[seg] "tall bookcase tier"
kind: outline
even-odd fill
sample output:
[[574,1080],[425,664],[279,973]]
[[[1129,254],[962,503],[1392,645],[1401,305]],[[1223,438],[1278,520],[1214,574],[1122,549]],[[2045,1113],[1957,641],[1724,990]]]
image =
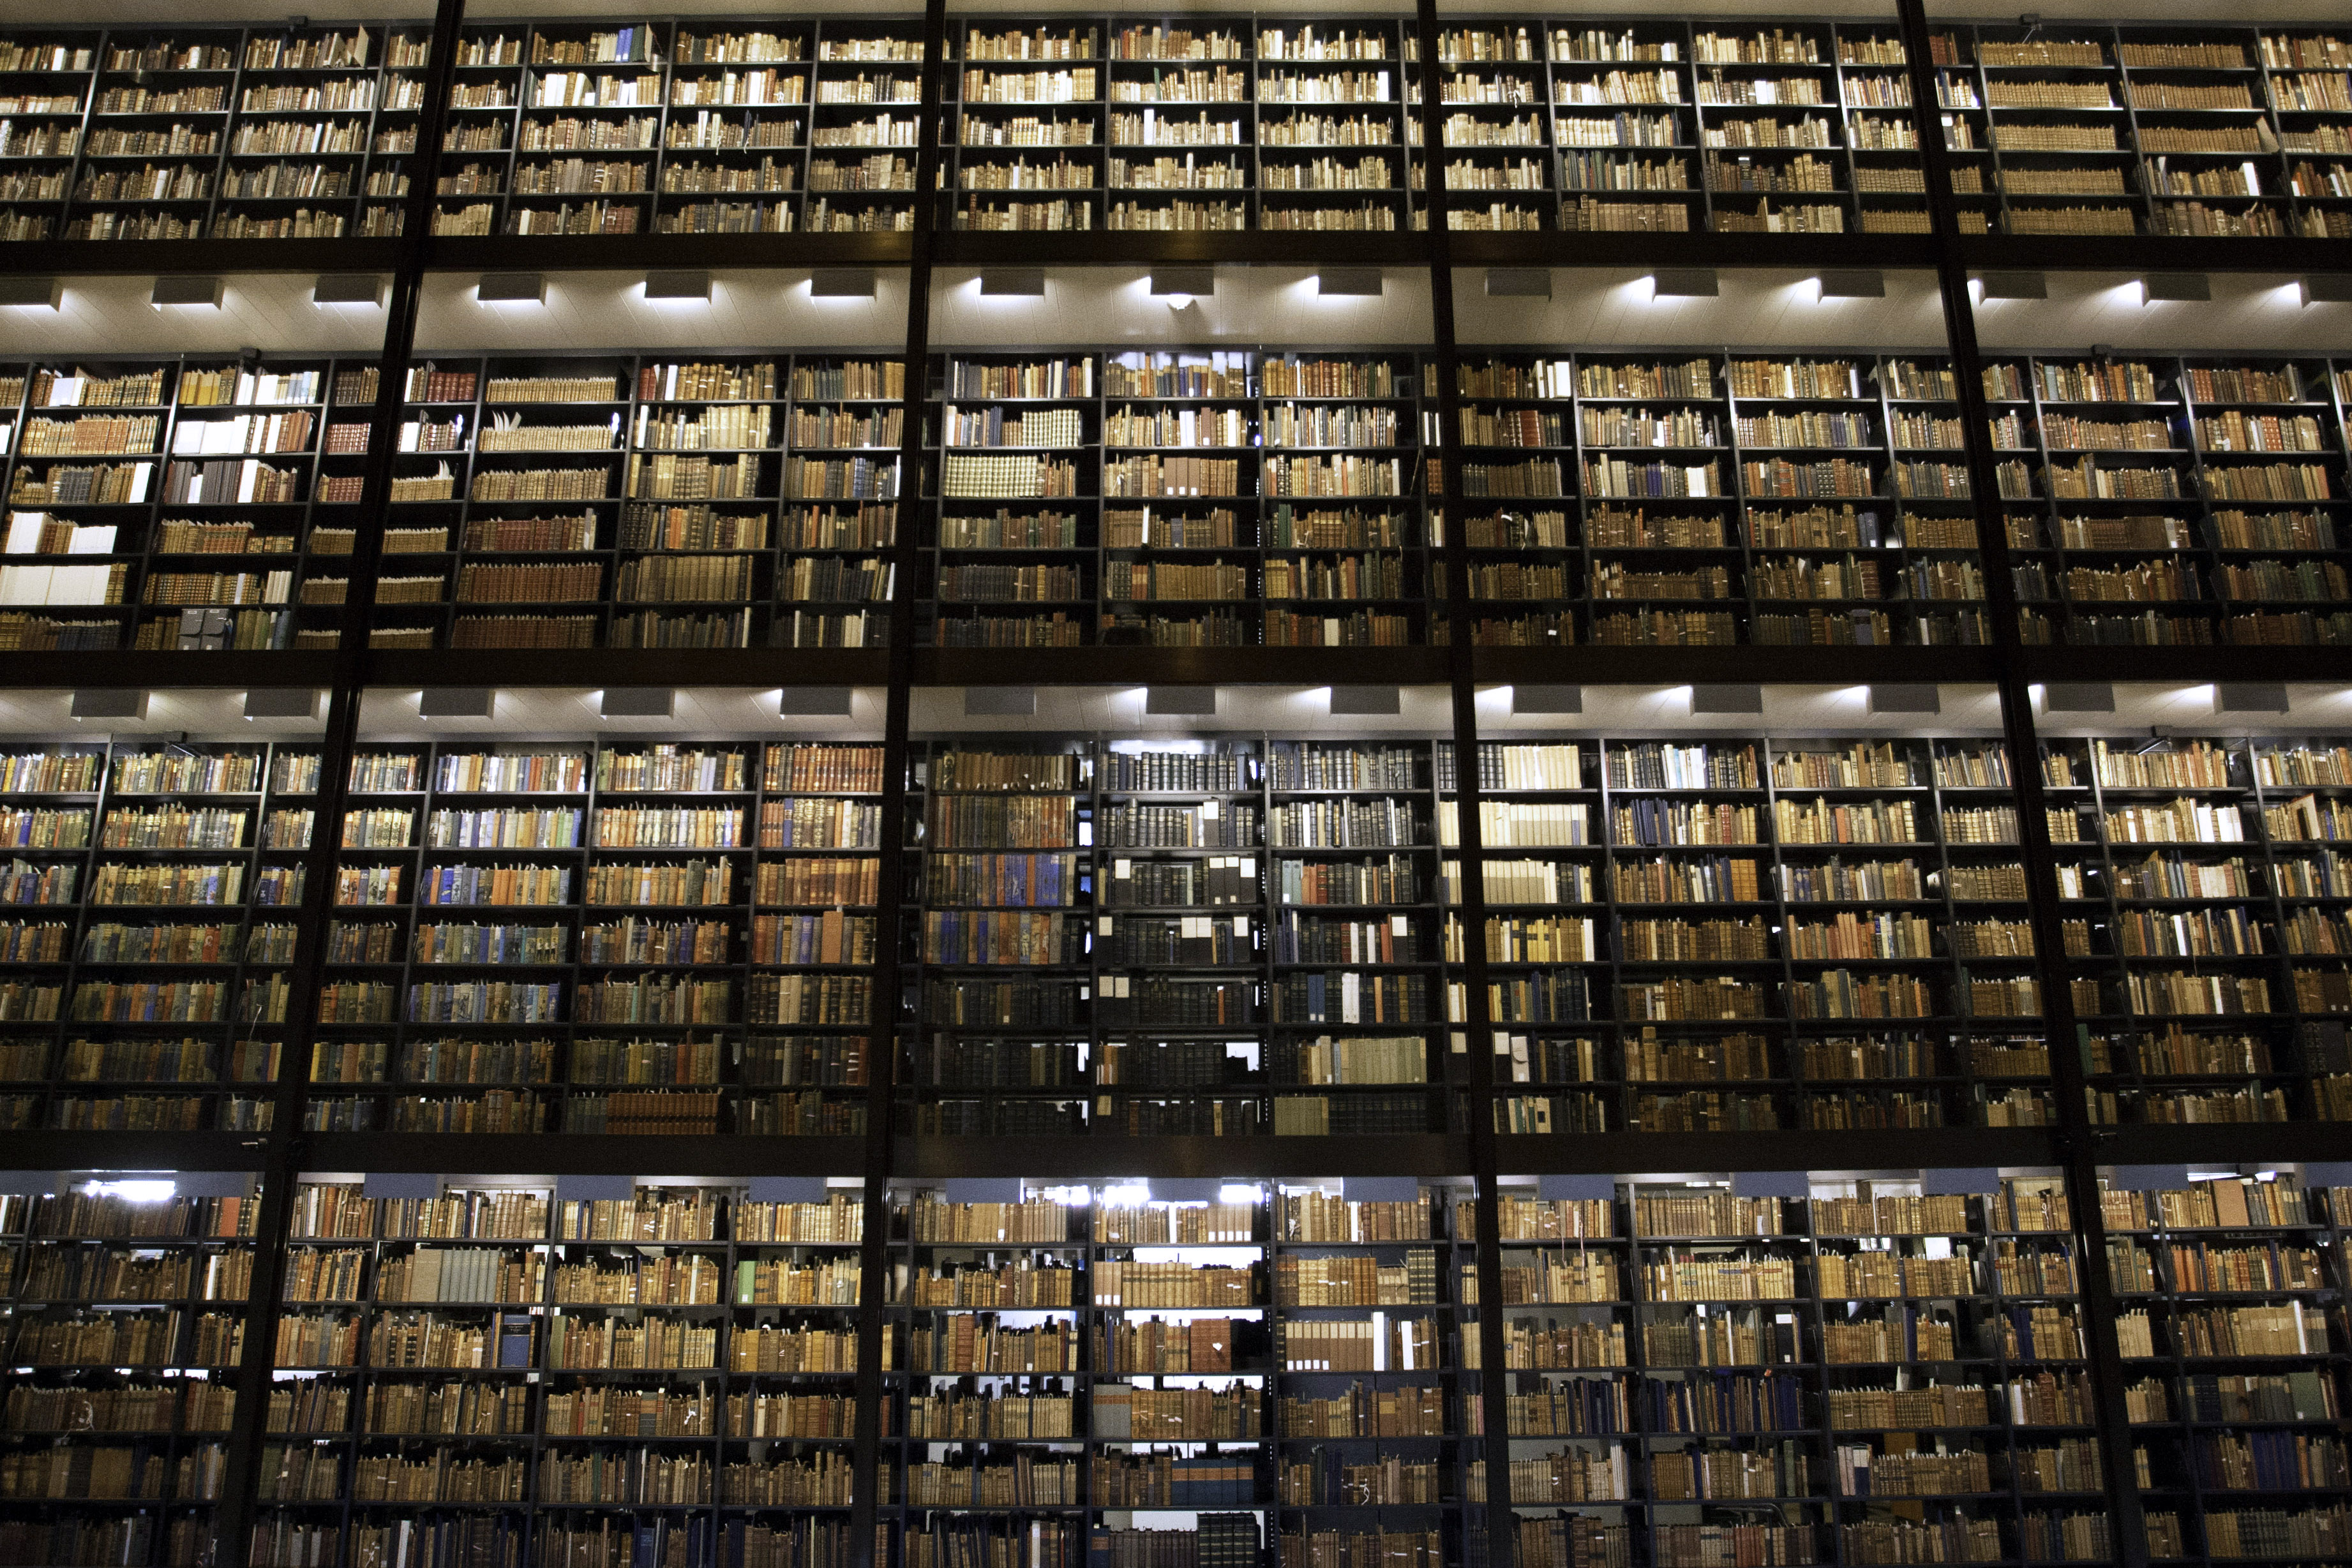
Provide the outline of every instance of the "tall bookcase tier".
[[7,873],[16,916],[7,922],[5,1122],[12,1127],[126,1131],[265,1131],[271,1124],[297,947],[295,917],[309,860],[319,758],[316,743],[200,745],[121,742],[11,751],[5,768],[12,849]]
[[5,642],[11,649],[84,652],[333,649],[338,614],[346,594],[379,371],[370,357],[190,354],[141,357],[82,356],[20,362],[0,369],[0,444],[6,445],[7,555],[31,558],[0,569]]
[[[348,571],[372,421],[374,365],[341,356],[65,357],[0,364],[12,553],[51,558],[4,569],[6,639],[26,650],[331,649],[343,600],[373,595],[372,645],[388,649],[879,647],[894,592],[919,598],[919,640],[940,647],[1410,646],[1448,637],[1433,365],[1404,352],[1271,347],[937,353],[927,373],[916,580],[895,582],[904,372],[897,361],[861,351],[431,356],[409,371],[379,576],[354,591]],[[1466,348],[1458,384],[1475,642],[1495,646],[1983,646],[1991,634],[1950,363],[1937,355],[1729,350],[1515,352]],[[2336,523],[2347,501],[2344,362],[2324,357],[1993,358],[1983,373],[2003,521],[2026,642],[2131,646],[2338,644],[2352,637]]]
[[[1892,20],[1627,17],[1467,19],[1440,33],[1445,225],[1459,232],[1926,234],[1930,226],[1918,126],[1933,123],[1951,152],[1959,227],[1974,233],[2329,239],[2352,234],[2344,38],[2321,29],[2268,26],[1929,24],[1937,104],[1915,108],[1903,37]],[[461,29],[444,143],[433,166],[435,233],[450,236],[854,234],[911,230],[923,47],[919,15],[476,19]],[[970,14],[950,17],[942,55],[942,227],[975,232],[1356,233],[1427,228],[1415,31],[1391,16],[1294,18],[1242,13],[1172,25],[1160,16],[1060,13],[1034,21]],[[415,158],[430,30],[420,23],[289,25],[187,28],[15,28],[0,45],[0,235],[11,241],[379,238],[397,234]]]
[[[1468,1040],[1460,1030],[1465,952],[1451,744],[1236,737],[1179,745],[977,736],[929,744],[919,779],[919,874],[910,879],[908,1008],[922,1020],[901,1079],[902,1127],[920,1136],[1403,1134],[1465,1129]],[[1498,1132],[1666,1132],[2051,1125],[2055,1113],[2008,758],[1997,741],[1654,742],[1533,738],[1482,745],[1481,866]],[[2326,1083],[2303,1073],[2279,1086],[2277,1104],[2327,1104]]]
[[2025,641],[2124,645],[2328,645],[2352,633],[2334,610],[2341,565],[2328,558],[2347,495],[2341,378],[2326,362],[2284,359],[2132,357],[2119,360],[1996,360],[1983,372],[1995,445],[2004,452],[2000,476]]
[[205,1560],[224,1507],[240,1367],[248,1333],[261,1195],[253,1173],[210,1173],[197,1182],[103,1173],[59,1173],[0,1197],[0,1326],[12,1375],[0,1419],[0,1471],[8,1480],[0,1509],[0,1542],[19,1561],[102,1549],[121,1562],[194,1564]]
[[744,741],[701,744],[368,747],[354,764],[355,807],[343,824],[326,1001],[312,1072],[311,1125],[321,1130],[856,1136],[865,1133],[879,872],[880,747]]
[[[2153,1556],[2227,1559],[2245,1529],[2317,1527],[2347,1486],[2331,1456],[2341,1371],[2323,1257],[2342,1223],[2346,1188],[2306,1188],[2292,1168],[2218,1179],[2135,1166],[2102,1171],[2097,1197],[2122,1310],[2107,1323],[2084,1316],[2080,1225],[2055,1175],[1886,1171],[1506,1179],[1498,1194],[1504,1437],[1486,1440],[1477,1205],[1466,1183],[1225,1180],[1211,1197],[1129,1181],[892,1186],[884,1207],[875,1519],[893,1563],[1011,1534],[1068,1563],[1082,1539],[1118,1560],[1160,1549],[1153,1533],[1194,1531],[1239,1565],[1378,1538],[1430,1563],[1477,1560],[1486,1529],[1484,1465],[1502,1448],[1522,1547],[1561,1537],[1609,1554],[1673,1558],[1724,1535],[1798,1555],[1874,1557],[1960,1539],[1984,1562],[2065,1562],[2111,1549],[2091,1387],[2099,1335],[2120,1348]],[[286,1302],[278,1311],[259,1531],[367,1552],[408,1503],[432,1531],[495,1530],[533,1553],[605,1530],[688,1563],[730,1563],[765,1530],[840,1545],[856,1385],[851,1376],[864,1207],[852,1186],[775,1200],[740,1182],[672,1177],[621,1198],[572,1199],[528,1178],[315,1177],[295,1195]],[[55,1247],[19,1204],[9,1238],[46,1279]],[[33,1416],[70,1390],[42,1387],[10,1406]]]
[[2091,1079],[2095,1119],[2107,1122],[2282,1121],[2299,1115],[2329,1116],[2347,1091],[2343,1032],[2333,996],[2346,988],[2333,927],[2340,923],[2330,830],[2343,766],[2329,744],[2281,738],[2242,743],[2187,738],[2159,746],[2047,741],[2042,759],[2067,919],[2068,971]]

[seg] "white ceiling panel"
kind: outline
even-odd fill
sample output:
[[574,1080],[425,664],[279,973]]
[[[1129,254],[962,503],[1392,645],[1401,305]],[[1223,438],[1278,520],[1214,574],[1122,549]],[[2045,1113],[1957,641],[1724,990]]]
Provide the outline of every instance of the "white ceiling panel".
[[934,345],[983,348],[1051,344],[1213,345],[1217,343],[1419,344],[1432,332],[1426,269],[1385,268],[1381,295],[1328,297],[1320,294],[1314,267],[1217,267],[1215,292],[1181,304],[1149,294],[1150,267],[1049,268],[1043,297],[982,296],[978,268],[941,267],[935,282],[932,334]]
[[878,272],[873,298],[816,298],[811,295],[809,270],[715,271],[709,300],[649,300],[645,297],[643,270],[548,273],[545,303],[478,301],[478,272],[439,273],[429,276],[420,307],[417,340],[419,352],[520,352],[591,349],[726,349],[870,346],[887,350],[904,340],[907,277],[904,270]]
[[16,307],[0,310],[0,351],[27,354],[234,352],[245,345],[284,353],[373,352],[380,348],[387,313],[377,305],[314,305],[311,298],[316,273],[245,273],[226,277],[222,306],[154,306],[152,273],[67,277],[58,309]]
[[2045,273],[2049,298],[1979,300],[1976,316],[1979,342],[1986,350],[2076,353],[2095,344],[2154,351],[2273,353],[2343,352],[2352,349],[2352,303],[2304,304],[2299,281],[2290,275],[2211,273],[2210,301],[2145,303],[2137,274]]
[[1720,292],[1715,297],[1657,296],[1649,268],[1552,269],[1550,299],[1486,296],[1485,270],[1465,267],[1455,277],[1457,329],[1461,343],[1529,350],[1655,346],[1671,344],[1789,347],[1837,346],[1930,351],[1940,348],[1946,336],[1933,273],[1888,273],[1885,298],[1822,298],[1813,270],[1723,270],[1717,275]]

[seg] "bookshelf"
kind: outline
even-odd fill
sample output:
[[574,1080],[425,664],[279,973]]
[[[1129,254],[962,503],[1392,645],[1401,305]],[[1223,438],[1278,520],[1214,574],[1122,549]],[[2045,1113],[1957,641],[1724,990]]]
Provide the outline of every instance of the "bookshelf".
[[876,192],[911,191],[921,30],[896,18],[800,20],[697,18],[551,25],[477,23],[467,27],[441,172],[436,233],[479,235],[889,232],[911,226],[911,201],[876,200]]
[[[1434,899],[1428,746],[1312,743],[1251,737],[1165,747],[1139,741],[1066,742],[1054,751],[1002,752],[999,741],[934,742],[924,783],[922,1035],[916,1048],[913,1130],[924,1135],[1412,1135],[1462,1125],[1441,1102],[1449,1075],[1431,1053],[1431,1030],[1442,1005],[1440,956],[1423,929]],[[1039,779],[1039,789],[956,783],[978,774]],[[1030,966],[1018,979],[994,966]]]
[[2112,1123],[2276,1122],[2340,1113],[2344,1056],[2335,994],[2343,988],[2331,931],[2339,921],[2326,826],[2336,809],[2334,751],[2292,739],[2246,744],[2186,739],[2152,747],[2100,741],[2044,744],[2044,780],[2051,792],[2078,1018],[2085,1036],[2096,1120]]
[[[1136,1183],[1028,1190],[1021,1201],[958,1201],[954,1190],[900,1188],[895,1195],[893,1331],[909,1348],[905,1371],[885,1376],[901,1489],[907,1562],[943,1561],[965,1544],[1026,1533],[1041,1562],[1073,1563],[1090,1534],[1094,1561],[1144,1563],[1166,1554],[1172,1532],[1198,1530],[1198,1562],[1252,1563],[1307,1552],[1404,1551],[1431,1563],[1464,1548],[1465,1411],[1475,1408],[1460,1347],[1476,1337],[1454,1286],[1464,1245],[1451,1225],[1452,1186],[1423,1186],[1415,1198],[1351,1199],[1332,1181],[1265,1187],[1227,1183],[1214,1198],[1169,1198]],[[940,1504],[975,1484],[992,1501],[965,1511]]]
[[[1488,964],[1507,988],[1494,1010],[1497,1130],[1513,1133],[1693,1132],[2046,1125],[2053,1120],[2047,1054],[2032,1036],[2040,1009],[2001,747],[1983,741],[1756,743],[1717,738],[1700,747],[1632,742],[1484,743]],[[1452,761],[1441,752],[1441,791],[1449,785]]]
[[8,100],[5,234],[10,240],[342,240],[395,235],[420,102],[430,27],[417,25],[321,25],[301,20],[254,26],[20,32],[0,47],[0,58],[16,62],[6,85],[25,90]]
[[2346,232],[2336,167],[2325,154],[2341,151],[2344,95],[2332,78],[2312,78],[2305,68],[2341,57],[2341,44],[2320,36],[2272,29],[2069,25],[2049,28],[1990,26],[1951,29],[1939,37],[1938,75],[1948,132],[1998,202],[1997,226],[2012,234],[2331,237]]
[[355,761],[354,804],[342,841],[310,1123],[319,1131],[856,1136],[864,1132],[867,1020],[877,883],[879,747],[745,742],[704,745],[368,747]]
[[[2093,1336],[2115,1333],[2154,1559],[2226,1560],[2249,1531],[2321,1528],[2347,1486],[2331,1437],[2341,1374],[2322,1258],[2343,1226],[2344,1188],[2304,1186],[2334,1166],[2212,1178],[2177,1166],[2102,1168],[2099,1205],[2120,1311],[2108,1326],[2084,1316],[2080,1228],[2052,1171],[1715,1172],[1505,1179],[1498,1199],[1507,1434],[1486,1442],[1472,1189],[1444,1178],[898,1182],[884,1244],[877,1523],[892,1561],[919,1562],[1008,1535],[1075,1563],[1080,1540],[1129,1562],[1183,1530],[1253,1565],[1292,1552],[1383,1550],[1434,1563],[1482,1550],[1484,1463],[1507,1452],[1517,1541],[1676,1563],[1716,1542],[1870,1564],[1964,1545],[1963,1561],[2062,1563],[2113,1552],[2092,1414]],[[182,1177],[175,1198],[78,1175],[55,1196],[0,1203],[10,1345],[23,1366],[0,1436],[14,1477],[0,1530],[19,1552],[68,1528],[155,1563],[194,1566],[226,1464],[226,1374],[258,1322],[272,1335],[250,1551],[258,1563],[457,1547],[525,1557],[620,1545],[665,1563],[737,1563],[791,1537],[828,1554],[845,1547],[863,1203],[853,1180],[307,1174],[291,1201],[284,1301],[264,1317],[246,1299],[256,1205],[249,1176]]]
[[[567,1197],[565,1182],[318,1177],[297,1192],[288,1304],[279,1319],[254,1560],[277,1561],[298,1542],[359,1560],[404,1548],[532,1552],[535,1559],[618,1548],[663,1563],[751,1562],[801,1535],[818,1551],[840,1552],[845,1533],[861,1203],[855,1186],[692,1178],[625,1187],[627,1197]],[[380,1186],[421,1196],[369,1197]]]
[[[1042,361],[955,353],[934,364],[932,431],[947,444],[935,454],[937,643],[941,646],[1203,645],[1394,645],[1423,641],[1424,549],[1413,497],[1413,371],[1409,360],[1245,350],[1116,350]],[[1020,614],[1005,602],[1034,598],[1073,606]],[[1022,544],[1050,546],[1043,553],[1001,554]]]
[[1093,756],[1085,746],[1041,746],[1019,750],[981,743],[931,742],[919,762],[907,818],[920,851],[919,876],[908,879],[908,893],[921,913],[901,927],[917,932],[919,959],[905,985],[914,1009],[911,1130],[935,1135],[1031,1136],[1078,1133],[1086,1126],[1088,1000],[1097,995],[1087,925],[1096,868],[1079,848],[1093,838]]
[[[919,640],[942,647],[1416,645],[1447,631],[1437,510],[1428,367],[1402,355],[1265,347],[935,355],[928,388]],[[409,376],[372,643],[385,649],[878,647],[892,591],[901,387],[894,364],[851,352],[430,357]],[[1935,355],[1725,351],[1517,355],[1470,349],[1461,371],[1474,640],[1494,645],[1983,646],[1990,639],[1948,362]],[[188,356],[19,362],[0,371],[19,552],[53,557],[7,569],[15,638],[30,649],[331,647],[364,456],[373,368],[363,359]],[[1984,376],[2025,640],[2126,645],[2329,644],[2351,638],[2335,528],[2348,503],[2340,365],[2327,359],[1995,359]],[[1028,368],[1053,390],[1025,399],[997,394]],[[244,572],[188,556],[265,555]]]
[[371,637],[377,647],[675,648],[879,646],[890,585],[900,376],[898,366],[852,355],[647,356],[436,358],[411,371],[386,549],[384,613]]
[[2346,1483],[2340,1449],[2325,1429],[2339,1408],[2339,1353],[2326,1311],[2335,1292],[2316,1261],[2342,1221],[2344,1188],[2306,1188],[2290,1174],[2160,1185],[2143,1179],[2111,1182],[2101,1196],[2124,1308],[2117,1328],[2141,1467],[2151,1558],[2240,1556],[2264,1539],[2320,1526],[2340,1505]]
[[124,1561],[192,1567],[207,1560],[226,1475],[236,1392],[232,1383],[244,1348],[258,1200],[249,1172],[123,1183],[64,1172],[46,1194],[0,1197],[0,1225],[8,1268],[5,1317],[0,1318],[14,1374],[0,1420],[0,1471],[7,1479],[0,1508],[0,1542],[10,1555],[29,1561],[88,1549]]
[[[1996,743],[1959,741],[1486,744],[1484,747],[1486,927],[1499,1131],[1516,1133],[1831,1131],[2053,1124],[2050,1077],[2005,755]],[[1420,1134],[1465,1124],[1446,1101],[1466,1081],[1468,1043],[1456,1030],[1444,1061],[1431,1053],[1440,1017],[1459,1022],[1460,922],[1430,923],[1459,881],[1451,745],[1289,741],[1270,737],[1175,749],[1127,740],[1011,754],[974,739],[954,752],[1067,779],[996,804],[1054,815],[1052,852],[977,856],[927,835],[923,912],[926,946],[911,1129],[919,1135]],[[1117,782],[1155,768],[1245,787],[1136,792]],[[972,931],[991,911],[1017,918],[987,940],[1006,956],[975,965]],[[929,788],[927,811],[956,810],[971,791]],[[1172,841],[1127,852],[1139,823]],[[1045,966],[1013,980],[994,964]]]
[[6,490],[11,510],[0,584],[8,645],[16,649],[199,651],[333,648],[353,540],[377,371],[372,361],[344,357],[173,355],[131,359],[97,356],[20,363],[0,377],[0,395],[12,394]]
[[[915,17],[635,17],[583,22],[520,18],[467,24],[436,180],[436,233],[458,236],[902,232],[909,226],[922,33]],[[1150,16],[1090,15],[1035,21],[954,19],[947,38],[944,225],[970,231],[1388,232],[1427,225],[1426,169],[1417,157],[1411,31],[1388,19],[1224,16],[1178,27]],[[1900,37],[1890,24],[1811,18],[1755,29],[1706,18],[1594,17],[1577,26],[1506,16],[1449,28],[1441,38],[1449,227],[1475,232],[1924,234],[1924,183]],[[424,65],[421,25],[15,30],[0,82],[7,125],[5,233],[12,239],[360,238],[396,234]],[[2330,238],[2347,234],[2345,40],[2326,31],[2155,23],[1939,26],[1934,41],[1938,119],[1955,151],[1963,232]]]
[[2125,360],[2000,361],[1984,371],[1996,443],[2004,452],[2001,480],[2011,539],[2018,549],[2021,630],[2027,640],[2126,645],[2325,644],[2347,634],[2330,609],[2338,566],[2328,556],[2345,497],[2341,409],[2326,367],[2309,362],[2132,357]]
[[37,243],[60,236],[92,99],[102,34],[88,31],[13,35],[0,45],[0,95],[5,95],[6,115],[0,121],[5,143],[0,160],[0,240]]
[[[1491,356],[1472,350],[1463,367],[1465,474],[1477,642],[1540,647],[1579,641],[1618,645],[1977,645],[1988,639],[1950,372],[1933,357],[1580,356],[1574,359]],[[1488,601],[1538,601],[1528,609]]]
[[115,743],[26,749],[10,753],[5,809],[14,826],[6,988],[6,1125],[21,1130],[256,1131],[268,1127],[296,945],[291,906],[300,898],[318,762],[315,746]]

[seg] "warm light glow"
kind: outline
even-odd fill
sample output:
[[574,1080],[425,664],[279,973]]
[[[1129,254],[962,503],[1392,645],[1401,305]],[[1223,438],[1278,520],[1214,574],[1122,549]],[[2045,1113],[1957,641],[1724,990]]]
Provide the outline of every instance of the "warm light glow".
[[89,1195],[116,1197],[130,1203],[156,1203],[168,1201],[175,1196],[176,1187],[171,1179],[132,1179],[113,1181],[92,1181],[83,1189]]

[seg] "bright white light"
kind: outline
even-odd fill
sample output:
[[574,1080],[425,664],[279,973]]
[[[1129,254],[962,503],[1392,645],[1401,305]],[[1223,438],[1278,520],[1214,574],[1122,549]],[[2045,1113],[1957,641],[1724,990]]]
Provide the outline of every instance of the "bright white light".
[[168,1201],[175,1196],[175,1184],[168,1179],[137,1179],[139,1180],[94,1181],[87,1185],[83,1191],[93,1196],[112,1197],[132,1203],[156,1203]]
[[1103,1189],[1100,1196],[1101,1202],[1107,1206],[1121,1207],[1139,1207],[1150,1200],[1150,1192],[1147,1183],[1131,1183],[1109,1186]]
[[1175,293],[1165,297],[1171,309],[1181,310],[1192,306],[1193,297],[1188,293]]
[[1262,1200],[1264,1195],[1261,1186],[1246,1184],[1223,1184],[1219,1190],[1219,1202],[1226,1204],[1254,1204]]
[[1646,306],[1657,303],[1654,277],[1647,273],[1621,285],[1621,289],[1630,302]]

